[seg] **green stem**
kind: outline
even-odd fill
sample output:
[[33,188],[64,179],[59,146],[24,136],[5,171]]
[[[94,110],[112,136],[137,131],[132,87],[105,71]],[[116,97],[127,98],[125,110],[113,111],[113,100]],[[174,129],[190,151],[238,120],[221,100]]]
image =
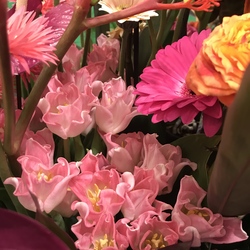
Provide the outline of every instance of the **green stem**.
[[71,161],[70,146],[70,138],[65,139],[63,140],[63,144],[64,158],[69,162]]
[[57,6],[60,2],[60,0],[54,0],[54,6]]
[[79,161],[83,158],[86,153],[86,151],[82,143],[81,139],[81,135],[79,135],[73,138],[74,146],[74,161]]
[[94,133],[93,138],[91,145],[91,149],[94,155],[95,154],[105,151],[103,150],[106,148],[104,143],[102,139],[97,130],[98,129],[94,129]]
[[13,154],[14,148],[13,149],[14,144],[14,140],[15,118],[15,111],[14,92],[13,81],[11,67],[9,49],[8,41],[7,26],[7,16],[6,9],[7,11],[6,1],[0,1],[0,11],[1,15],[0,16],[0,81],[2,84],[2,94],[4,111],[5,119],[4,144],[4,149],[7,154]]
[[134,46],[134,50],[133,63],[134,72],[133,76],[134,80],[134,85],[135,87],[139,80],[139,67],[138,69],[139,63],[139,24],[137,21],[137,25],[134,29],[133,38]]
[[[15,131],[15,151],[18,151],[22,141],[22,139],[31,119],[44,90],[55,71],[58,66],[50,63],[49,66],[45,66],[39,76],[30,94],[26,100],[26,103],[22,112],[18,120]],[[76,7],[71,20],[67,28],[58,43],[56,47],[56,51],[55,53],[60,61],[63,57],[67,51],[74,42],[81,32],[83,32],[83,27],[80,27],[79,23],[81,23],[86,16],[90,8],[83,8],[79,7]]]
[[16,104],[18,109],[21,109],[22,107],[22,88],[21,84],[22,86],[22,81],[20,75],[18,75],[15,77],[16,85],[16,94],[17,104]]
[[[82,67],[86,66],[87,64],[87,56],[90,50],[91,33],[91,29],[87,29],[86,32],[85,40],[84,45],[84,49],[82,61]],[[87,17],[91,17],[91,8],[90,11],[88,13]]]
[[[11,172],[9,167],[7,158],[1,143],[0,144],[0,163],[1,161],[0,168],[0,177],[3,183],[7,178],[13,177],[13,176],[12,172]],[[27,214],[27,212],[25,208],[19,202],[17,197],[13,195],[14,189],[14,187],[10,185],[4,185],[7,192],[12,202],[15,207],[16,211],[22,214],[28,215]]]
[[84,50],[82,62],[82,67],[86,66],[87,64],[87,56],[89,52],[90,44],[91,33],[91,29],[87,29],[89,30],[86,30],[86,34],[84,46]]
[[124,71],[126,55],[126,51],[128,40],[128,38],[130,33],[130,29],[126,29],[125,27],[124,32],[122,37],[121,48],[119,62],[119,76],[121,76],[124,80]]
[[203,14],[200,20],[199,21],[198,31],[199,33],[203,30],[206,29],[207,26],[209,22],[209,20],[211,16],[212,12],[203,12]]
[[190,11],[187,9],[181,9],[179,13],[177,22],[173,37],[172,42],[176,42],[177,41],[182,37],[186,35],[187,31],[187,25],[189,13]]
[[158,48],[157,49],[157,44],[156,35],[154,30],[152,21],[150,20],[148,20],[148,24],[150,36],[152,48],[152,51],[149,59],[147,63],[148,66],[153,59],[156,53]]
[[160,10],[160,24],[156,39],[157,43],[157,48],[159,48],[161,43],[165,28],[165,26],[167,18],[167,12],[166,10],[162,10],[161,12]]

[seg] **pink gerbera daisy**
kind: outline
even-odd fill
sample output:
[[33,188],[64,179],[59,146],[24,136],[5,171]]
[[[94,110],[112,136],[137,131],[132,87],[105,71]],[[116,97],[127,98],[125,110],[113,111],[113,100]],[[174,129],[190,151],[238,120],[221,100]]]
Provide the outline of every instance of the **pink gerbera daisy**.
[[187,87],[185,80],[188,70],[199,51],[202,45],[203,40],[209,35],[210,30],[205,30],[199,34],[196,32],[190,37],[185,36],[176,42],[158,51],[156,55],[156,59],[151,62],[151,66],[145,68],[141,76],[141,82],[138,83],[136,93],[140,97],[135,101],[139,112],[145,114],[153,114],[152,120],[153,124],[161,121],[168,122],[173,121],[180,117],[184,124],[189,124],[201,111],[203,116],[203,127],[204,131],[207,136],[213,136],[219,129],[222,123],[222,111],[220,103],[216,97],[196,95],[190,90]]
[[13,74],[17,74],[24,71],[30,74],[30,68],[38,62],[49,63],[47,62],[56,63],[57,58],[53,52],[55,49],[51,44],[54,40],[55,35],[52,28],[47,26],[47,20],[44,16],[34,19],[36,14],[35,12],[25,12],[24,8],[19,8],[8,20],[7,26],[9,45],[11,58],[11,62]]

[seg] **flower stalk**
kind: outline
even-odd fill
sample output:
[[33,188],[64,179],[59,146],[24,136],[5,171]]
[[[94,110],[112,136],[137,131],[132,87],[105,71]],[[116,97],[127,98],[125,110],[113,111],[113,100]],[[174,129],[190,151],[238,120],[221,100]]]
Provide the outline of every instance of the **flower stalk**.
[[0,19],[0,81],[2,85],[3,97],[3,101],[5,120],[4,146],[5,152],[10,155],[14,154],[13,153],[14,136],[15,122],[15,116],[14,95],[14,91],[10,59],[7,30],[7,18],[6,5],[6,1],[0,1],[0,14],[1,12]]
[[138,3],[138,4],[126,9],[124,9],[120,11],[105,15],[87,19],[83,21],[82,26],[84,27],[91,28],[105,24],[113,22],[117,20],[123,19],[137,14],[151,10],[176,10],[185,8],[190,9],[197,11],[211,11],[212,6],[219,6],[219,0],[199,0],[195,1],[191,0],[185,2],[169,3],[160,3],[156,0],[145,0],[145,1]]

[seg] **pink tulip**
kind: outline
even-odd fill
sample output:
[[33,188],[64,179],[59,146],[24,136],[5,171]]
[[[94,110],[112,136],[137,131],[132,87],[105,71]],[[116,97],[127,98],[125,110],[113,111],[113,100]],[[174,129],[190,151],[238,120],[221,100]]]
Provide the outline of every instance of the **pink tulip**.
[[182,157],[181,149],[170,144],[163,145],[158,142],[156,134],[146,134],[143,140],[143,155],[144,159],[143,163],[141,167],[147,169],[153,169],[155,177],[159,184],[159,194],[165,193],[169,193],[172,191],[173,185],[183,167],[188,165],[194,170],[196,169],[197,165],[189,160]]
[[94,96],[98,97],[102,89],[103,85],[103,84],[101,81],[97,80],[95,80],[96,76],[95,77],[95,72],[91,74],[87,69],[88,68],[84,67],[80,69],[75,73],[75,75],[74,80],[76,85],[77,85],[81,92],[84,92],[84,90],[86,87],[87,84],[91,89]]
[[92,173],[100,171],[101,169],[107,167],[105,166],[109,165],[109,164],[107,160],[101,153],[94,155],[90,149],[80,162],[80,169],[82,173],[87,171],[88,172],[92,172]]
[[118,61],[120,49],[120,45],[118,40],[106,37],[103,33],[97,39],[97,45],[93,44],[93,51],[89,54],[88,59],[88,64],[86,68],[87,68],[91,75],[95,72],[96,76],[95,80],[108,81],[112,78],[117,76],[115,73],[118,65]]
[[67,52],[64,56],[62,60],[62,62],[63,66],[66,71],[70,71],[75,72],[80,69],[81,64],[81,60],[83,53],[83,49],[78,49],[76,45],[74,44],[73,43]]
[[125,202],[122,205],[121,210],[125,218],[128,218],[129,220],[133,220],[139,217],[142,213],[147,212],[158,215],[165,219],[169,215],[161,211],[168,209],[172,209],[171,205],[158,201],[156,208],[154,205],[155,199],[158,193],[159,187],[157,180],[155,180],[153,170],[146,170],[141,168],[135,167],[134,176],[130,173],[126,172],[122,176],[123,181],[128,184],[127,189],[124,193]]
[[33,131],[29,130],[27,130],[24,136],[21,146],[20,150],[21,154],[25,154],[26,148],[26,144],[27,140],[30,140],[31,138],[36,141],[42,146],[44,147],[44,149],[48,151],[51,158],[51,162],[53,162],[53,155],[55,146],[54,144],[53,135],[49,129],[47,128],[42,129],[44,130],[40,130],[35,133]]
[[126,235],[129,241],[130,245],[133,250],[144,250],[159,249],[177,243],[179,236],[175,231],[177,226],[175,222],[166,221],[162,221],[158,219],[158,218],[147,213],[139,215],[139,218],[131,222],[125,219],[121,219],[121,220],[117,222],[117,228],[119,232]]
[[108,250],[126,250],[129,245],[127,240],[125,236],[120,234],[117,230],[115,224],[113,215],[107,212],[101,215],[95,227],[86,227],[83,223],[80,216],[78,218],[78,223],[72,226],[72,230],[78,238],[76,242],[76,248],[83,250],[99,249]]
[[118,171],[122,173],[126,171],[132,172],[133,174],[134,168],[134,167],[139,165],[140,163],[141,165],[142,158],[141,154],[142,148],[142,138],[144,137],[143,133],[139,132],[137,133],[133,132],[135,133],[122,134],[118,135],[113,135],[110,133],[102,135],[102,137],[107,147],[107,158],[112,166],[115,166],[117,170]]
[[53,210],[57,212],[64,217],[68,217],[68,218],[76,214],[78,212],[71,209],[72,203],[79,200],[77,196],[68,188],[66,194],[63,199]]
[[105,133],[109,133],[114,134],[118,133],[124,130],[129,124],[133,117],[139,114],[138,113],[135,107],[133,107],[134,102],[135,98],[134,89],[131,85],[126,89],[126,84],[121,78],[117,78],[105,83],[103,89],[102,94],[102,98],[100,104],[96,104],[96,111],[95,113],[96,123],[101,131]]
[[244,240],[248,238],[247,234],[243,231],[242,226],[241,220],[238,218],[224,218],[219,214],[213,214],[211,210],[205,207],[201,207],[202,201],[206,195],[206,193],[198,184],[192,176],[186,176],[182,178],[179,192],[175,206],[172,212],[172,220],[178,224],[178,233],[181,241],[185,242],[193,239],[192,246],[195,247],[199,247],[202,242],[221,243],[220,244],[226,243],[231,243],[240,241]]
[[93,104],[97,101],[97,98],[90,93],[80,93],[76,85],[72,83],[68,83],[57,89],[57,92],[50,92],[46,94],[46,96],[39,101],[38,106],[41,110],[43,114],[43,120],[51,131],[59,136],[64,139],[66,139],[69,137],[74,137],[82,133],[86,134],[90,131],[94,124],[94,121],[92,115],[92,108]]
[[113,215],[117,214],[121,208],[124,201],[124,198],[118,194],[116,190],[118,185],[120,182],[120,178],[119,174],[115,169],[107,170],[104,169],[96,172],[86,171],[81,172],[81,174],[74,178],[70,183],[70,188],[76,195],[81,201],[72,204],[72,209],[77,209],[80,207],[82,211],[82,217],[86,226],[92,226],[96,224],[102,214],[108,211]]
[[41,210],[49,213],[62,202],[67,192],[70,180],[80,172],[75,162],[69,163],[63,158],[58,158],[58,163],[53,164],[51,154],[46,147],[40,144],[36,141],[30,138],[26,143],[26,150],[25,155],[19,157],[18,160],[22,167],[22,173],[21,178],[11,177],[5,180],[4,184],[12,184],[15,188],[14,196],[15,194],[23,206],[32,211],[36,211],[35,205],[30,195],[30,192],[37,197]]

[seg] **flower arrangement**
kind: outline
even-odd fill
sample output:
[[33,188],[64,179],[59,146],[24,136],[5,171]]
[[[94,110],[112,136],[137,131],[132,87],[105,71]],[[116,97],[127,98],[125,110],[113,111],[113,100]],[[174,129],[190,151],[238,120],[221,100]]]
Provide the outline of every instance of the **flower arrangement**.
[[249,129],[249,37],[249,1],[242,2],[242,15],[230,15],[221,19],[222,4],[217,0],[177,0],[173,1],[141,0],[65,0],[61,1],[21,0],[11,1],[0,0],[0,139],[0,204],[1,232],[0,249],[62,249],[99,250],[214,249],[249,249],[249,221],[249,150],[250,146]]

